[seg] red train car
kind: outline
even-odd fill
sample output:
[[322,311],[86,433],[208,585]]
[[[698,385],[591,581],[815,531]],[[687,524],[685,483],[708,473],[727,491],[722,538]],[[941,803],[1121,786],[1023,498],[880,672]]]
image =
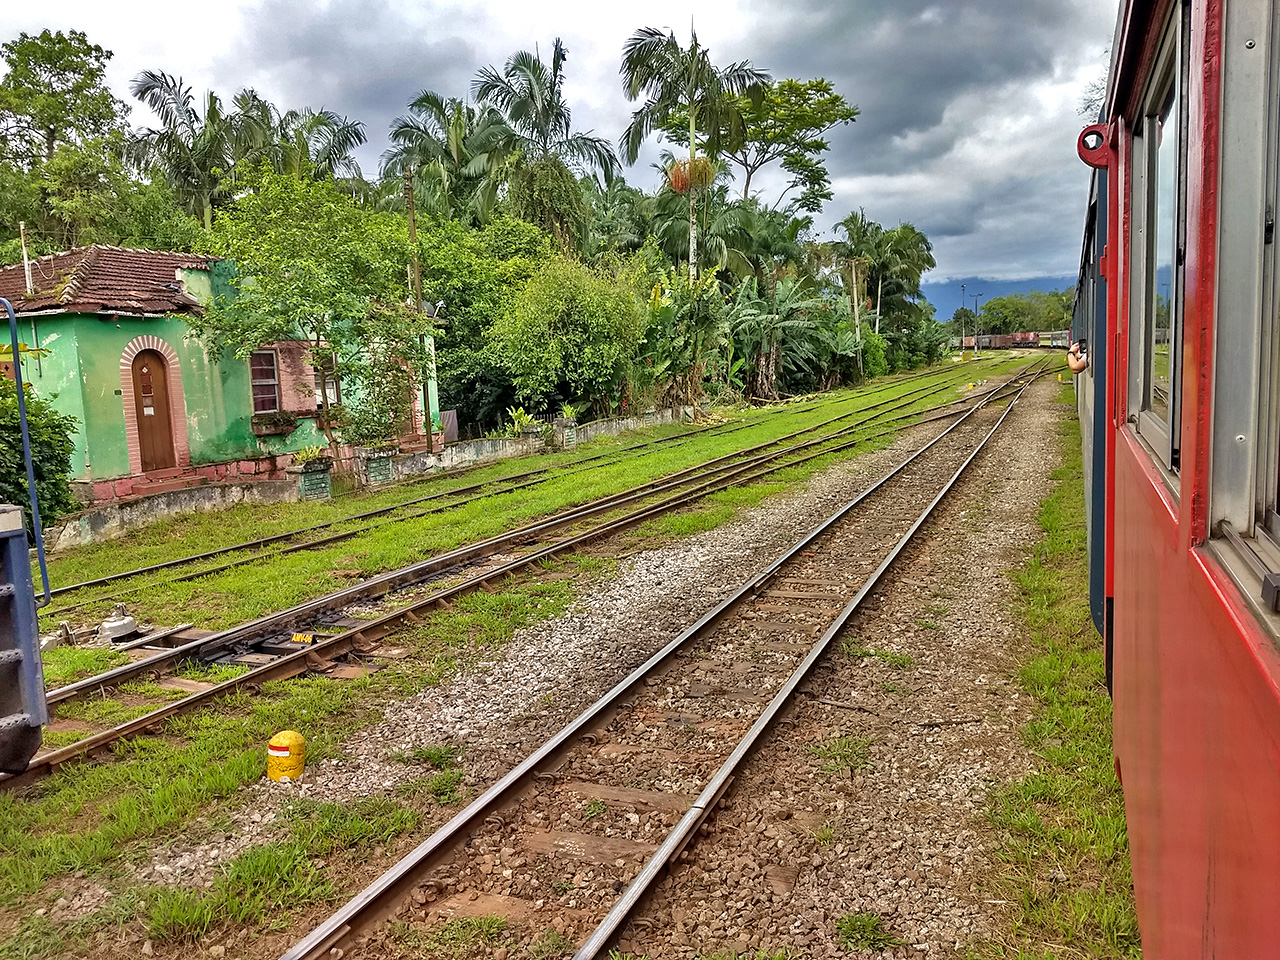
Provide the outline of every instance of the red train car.
[[1280,0],[1123,0],[1102,120],[1081,134],[1079,153],[1095,170],[1073,335],[1093,340],[1093,369],[1078,378],[1091,485],[1090,544],[1096,620],[1105,634],[1114,702],[1114,751],[1124,790],[1143,954],[1150,960],[1214,957],[1235,960],[1280,957],[1280,487],[1280,260],[1274,225],[1280,168]]

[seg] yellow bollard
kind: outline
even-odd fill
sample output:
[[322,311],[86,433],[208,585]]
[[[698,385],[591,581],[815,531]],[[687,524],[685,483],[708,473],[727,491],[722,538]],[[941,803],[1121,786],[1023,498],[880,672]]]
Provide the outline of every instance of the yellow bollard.
[[301,778],[305,765],[305,740],[302,735],[294,731],[288,730],[276,734],[269,741],[268,750],[267,774],[272,781],[285,782]]

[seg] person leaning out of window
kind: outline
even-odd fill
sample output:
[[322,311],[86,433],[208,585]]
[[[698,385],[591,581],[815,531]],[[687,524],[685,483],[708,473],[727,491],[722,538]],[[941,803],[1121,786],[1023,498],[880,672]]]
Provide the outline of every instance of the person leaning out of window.
[[1088,368],[1088,358],[1087,349],[1083,341],[1078,341],[1071,344],[1067,352],[1067,365],[1073,375],[1078,375]]

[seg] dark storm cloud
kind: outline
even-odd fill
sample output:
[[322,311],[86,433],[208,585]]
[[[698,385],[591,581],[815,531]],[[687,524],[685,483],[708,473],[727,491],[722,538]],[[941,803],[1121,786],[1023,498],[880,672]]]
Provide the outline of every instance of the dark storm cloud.
[[1073,268],[1079,229],[1075,210],[1083,208],[1085,173],[1074,154],[1074,136],[1081,121],[1060,103],[1046,104],[1033,93],[1049,84],[1069,82],[1082,64],[1098,62],[1114,21],[1114,0],[861,0],[855,3],[832,3],[827,0],[790,0],[781,17],[773,0],[748,0],[748,15],[770,26],[752,37],[752,60],[777,76],[826,77],[862,112],[856,123],[833,132],[828,165],[836,185],[836,199],[828,206],[828,223],[860,205],[882,221],[912,220],[936,241],[940,272],[980,272],[984,258],[1002,272],[1068,272]]
[[465,96],[478,56],[465,35],[477,26],[468,15],[416,21],[384,0],[337,0],[322,7],[285,0],[268,0],[244,18],[243,44],[222,57],[215,66],[220,87],[235,89],[251,84],[283,108],[300,107],[327,108],[365,123],[369,142],[359,155],[367,176],[376,172],[376,158],[386,146],[386,132],[393,118],[404,113],[409,101],[424,89],[434,89],[446,95]]
[[[839,140],[858,147],[844,152],[846,161],[861,172],[895,169],[901,164],[944,154],[955,135],[939,128],[948,106],[964,95],[1052,77],[1058,64],[1077,62],[1084,55],[1090,4],[1069,0],[983,0],[976,2],[901,0],[834,4],[823,0],[796,0],[787,4],[787,14],[758,36],[761,49],[754,59],[778,76],[827,76],[862,112],[855,127],[838,132]],[[778,9],[772,0],[752,0],[748,9],[769,21],[769,11]],[[1109,33],[1109,25],[1101,25],[1099,37]]]

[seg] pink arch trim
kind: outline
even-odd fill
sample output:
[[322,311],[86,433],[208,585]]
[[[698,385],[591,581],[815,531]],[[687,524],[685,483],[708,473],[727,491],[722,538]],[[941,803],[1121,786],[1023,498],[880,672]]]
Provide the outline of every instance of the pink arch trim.
[[121,356],[120,366],[126,435],[131,475],[142,475],[142,467],[132,370],[133,361],[140,352],[147,350],[157,351],[164,359],[166,368],[166,384],[168,388],[171,426],[178,469],[187,470],[190,466],[190,457],[186,406],[179,358],[172,346],[162,339],[153,335],[144,335],[136,338],[127,345]]

